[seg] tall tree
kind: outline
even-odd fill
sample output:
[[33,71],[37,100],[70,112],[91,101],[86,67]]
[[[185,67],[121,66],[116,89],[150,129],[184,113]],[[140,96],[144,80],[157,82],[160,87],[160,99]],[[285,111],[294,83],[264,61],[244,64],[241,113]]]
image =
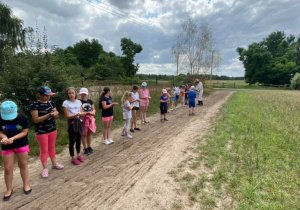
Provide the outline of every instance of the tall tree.
[[88,39],[85,39],[77,43],[73,47],[69,47],[68,50],[72,52],[76,56],[79,63],[81,65],[86,68],[88,68],[94,65],[98,62],[98,58],[100,54],[104,52],[103,49],[102,45],[96,39],[92,39],[90,42]]
[[258,43],[253,43],[248,46],[248,49],[241,48],[237,48],[237,52],[239,53],[239,59],[243,62],[245,70],[245,79],[247,83],[252,84],[258,83],[271,84],[287,84],[290,82],[291,76],[300,70],[297,64],[297,47],[298,45],[295,41],[295,36],[291,35],[286,37],[285,33],[281,31],[277,31],[272,33],[266,38],[262,41]]
[[[206,24],[201,24],[198,26],[192,18],[188,17],[186,20],[182,21],[181,26],[182,30],[177,40],[173,45],[172,50],[172,54],[175,62],[180,62],[182,66],[186,67],[188,73],[193,77],[195,75],[202,74],[202,75],[206,74],[209,69],[209,63],[207,62],[209,57],[211,57],[210,49],[212,49],[213,42],[212,33],[208,25]],[[175,64],[179,66],[180,64]]]
[[4,61],[4,50],[8,48],[12,50],[11,51],[13,54],[15,49],[23,49],[26,45],[26,31],[23,27],[23,21],[15,17],[13,17],[11,9],[7,6],[3,4],[0,1],[0,70],[2,69],[2,65]]
[[122,59],[123,66],[125,70],[126,76],[131,77],[135,75],[138,70],[139,66],[138,63],[136,65],[132,64],[134,63],[134,58],[136,54],[141,52],[143,49],[141,45],[133,42],[131,39],[127,38],[123,38],[122,37],[120,47],[121,45],[121,50],[123,51],[123,55],[125,55]]
[[212,83],[212,77],[214,69],[218,68],[221,65],[222,59],[221,55],[219,50],[215,48],[211,48],[213,49],[210,49],[211,56],[209,56],[207,62],[209,63],[210,71],[210,83]]

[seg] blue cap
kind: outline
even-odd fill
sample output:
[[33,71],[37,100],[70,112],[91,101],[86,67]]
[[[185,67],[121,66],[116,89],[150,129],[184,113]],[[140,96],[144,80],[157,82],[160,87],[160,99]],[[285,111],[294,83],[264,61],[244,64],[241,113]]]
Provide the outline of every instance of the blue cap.
[[147,85],[146,81],[145,83],[144,81],[141,85],[142,87],[146,87]]
[[16,118],[18,113],[17,111],[18,111],[17,105],[12,101],[6,101],[1,104],[1,118],[4,120],[12,120]]

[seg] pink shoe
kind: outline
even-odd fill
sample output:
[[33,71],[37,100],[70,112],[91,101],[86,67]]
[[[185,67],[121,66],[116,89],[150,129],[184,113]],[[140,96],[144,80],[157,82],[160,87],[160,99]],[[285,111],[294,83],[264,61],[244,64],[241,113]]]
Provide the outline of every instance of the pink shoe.
[[73,163],[75,165],[80,165],[80,161],[76,160],[78,159],[74,159],[70,162]]
[[53,167],[51,168],[56,169],[63,169],[64,167],[64,166],[58,163],[55,164],[51,166]]
[[42,178],[48,178],[49,174],[49,171],[46,167],[44,170],[43,168],[42,174]]
[[86,160],[81,156],[78,156],[77,159],[78,161],[83,162]]

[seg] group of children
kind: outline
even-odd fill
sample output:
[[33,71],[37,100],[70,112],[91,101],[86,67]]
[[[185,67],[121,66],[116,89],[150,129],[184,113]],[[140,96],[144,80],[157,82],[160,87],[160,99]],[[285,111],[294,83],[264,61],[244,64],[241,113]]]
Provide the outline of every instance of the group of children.
[[[195,104],[197,93],[194,86],[182,85],[184,86],[174,87],[173,88],[172,96],[170,93],[170,89],[162,89],[162,94],[160,98],[161,122],[168,121],[166,118],[166,113],[167,113],[176,108],[178,108],[178,106],[179,96],[181,99],[181,107],[183,107],[186,105],[190,106],[189,107],[189,116],[195,115],[194,108],[195,108]],[[172,104],[171,109],[169,109],[171,101],[172,101]]]
[[[4,201],[8,201],[13,193],[12,185],[14,162],[15,155],[17,158],[23,182],[23,190],[26,195],[30,194],[32,190],[29,185],[28,155],[29,151],[28,130],[30,126],[29,120],[26,115],[18,113],[18,108],[14,101],[5,101],[1,103],[0,134],[3,160],[5,171],[4,176],[7,190],[3,198]],[[66,98],[62,105],[63,112],[68,124],[69,150],[72,164],[79,165],[86,160],[81,154],[81,142],[83,145],[83,154],[88,155],[94,152],[91,146],[92,134],[96,132],[96,125],[95,118],[96,112],[94,104],[92,100],[87,98],[89,93],[88,88],[81,88],[79,92],[80,100],[77,99],[77,92],[75,88],[71,87],[67,89],[65,94]],[[52,169],[62,169],[65,167],[56,161],[55,143],[57,138],[57,133],[55,120],[59,115],[55,105],[49,98],[56,94],[47,86],[40,86],[37,91],[37,100],[32,103],[29,108],[35,127],[35,135],[40,148],[40,158],[43,168],[41,176],[46,179],[49,175],[49,170],[47,166],[47,160],[49,155],[52,163]],[[134,138],[128,133],[142,130],[137,125],[137,114],[141,105],[141,124],[147,124],[146,114],[151,96],[146,82],[142,82],[140,92],[138,86],[133,86],[132,91],[126,91],[122,98],[123,119],[126,121],[121,135],[128,139]],[[111,95],[111,91],[109,87],[105,87],[100,95],[99,106],[102,111],[103,131],[104,145],[115,143],[110,136],[111,125],[114,117],[113,108],[119,104],[113,101]],[[191,86],[183,91],[179,91],[174,87],[172,109],[177,106],[178,99],[180,94],[183,102],[188,98],[189,110],[189,115],[194,115],[195,100],[196,96],[195,87]],[[160,98],[161,122],[167,121],[166,114],[168,111],[171,96],[167,89],[163,89]],[[75,144],[76,156],[74,149]]]

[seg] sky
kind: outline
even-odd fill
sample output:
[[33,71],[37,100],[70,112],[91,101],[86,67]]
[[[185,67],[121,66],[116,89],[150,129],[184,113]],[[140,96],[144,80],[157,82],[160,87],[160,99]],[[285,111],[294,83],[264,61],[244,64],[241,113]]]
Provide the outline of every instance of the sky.
[[238,59],[237,47],[245,47],[254,42],[260,42],[271,33],[277,31],[283,31],[288,35],[292,34],[298,37],[300,33],[300,0],[295,0],[0,0],[12,9],[13,15],[24,21],[24,27],[39,28],[41,32],[46,27],[49,46],[55,45],[63,49],[85,39],[96,38],[107,52],[111,51],[118,55],[122,55],[120,44],[121,38],[129,38],[134,42],[142,45],[143,51],[135,56],[135,60],[140,66],[138,73],[147,74],[163,74],[174,75],[177,67],[171,58],[171,48],[182,29],[180,25],[189,15],[197,25],[208,24],[213,34],[213,38],[222,56],[222,65],[216,70],[216,74],[230,76],[244,76],[244,69],[242,64]]

